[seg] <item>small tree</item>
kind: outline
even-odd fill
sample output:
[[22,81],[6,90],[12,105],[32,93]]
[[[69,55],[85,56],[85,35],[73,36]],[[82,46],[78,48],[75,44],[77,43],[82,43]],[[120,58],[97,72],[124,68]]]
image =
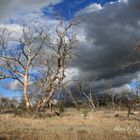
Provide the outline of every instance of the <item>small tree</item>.
[[114,96],[112,90],[112,86],[110,81],[108,84],[108,94],[110,98],[111,102],[111,106],[113,110],[115,109],[115,105]]
[[95,110],[96,112],[96,109],[93,98],[91,97],[93,96],[92,93],[93,95],[92,90],[92,85],[90,82],[89,86],[89,89],[88,94],[85,90],[84,92],[84,87],[82,86],[84,86],[82,82],[79,84],[79,89],[80,93],[84,95],[87,99],[91,105],[91,106],[94,112]]
[[66,92],[69,96],[72,101],[72,102],[75,106],[77,110],[80,110],[80,107],[78,103],[74,97],[70,89],[71,88],[64,86],[66,87],[64,87]]
[[[127,68],[132,67],[130,66],[135,66],[140,64],[140,61],[138,56],[140,53],[140,42],[137,42],[136,48],[135,46],[133,50],[132,51],[130,56],[129,54],[129,62],[128,60],[126,61],[121,61],[119,65],[120,68],[121,66],[122,70],[125,70]],[[133,96],[129,99],[127,99],[127,104],[126,102],[128,109],[128,117],[131,113],[131,111],[134,106],[136,106],[137,103],[139,106],[140,102],[139,95],[135,96],[137,97]],[[132,60],[132,62],[130,59],[132,55],[133,55],[137,56],[136,60]]]

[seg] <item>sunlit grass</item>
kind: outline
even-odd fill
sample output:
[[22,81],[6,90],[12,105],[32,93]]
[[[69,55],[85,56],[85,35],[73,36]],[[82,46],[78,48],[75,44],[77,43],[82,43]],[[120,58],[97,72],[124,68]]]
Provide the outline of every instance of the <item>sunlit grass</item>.
[[[35,119],[15,116],[11,114],[1,114],[0,117],[0,140],[112,140],[125,139],[127,140],[132,138],[136,138],[140,137],[140,131],[114,131],[114,127],[118,125],[124,128],[128,127],[129,126],[133,128],[134,127],[138,127],[138,121],[132,116],[131,118],[127,118],[127,111],[118,112],[120,111],[115,112],[106,110],[103,110],[95,112],[88,112],[86,116],[82,116],[82,111],[78,111],[74,109],[70,108],[66,109],[65,113],[60,116],[48,117],[44,119]],[[119,114],[119,117],[115,117],[115,114]]]

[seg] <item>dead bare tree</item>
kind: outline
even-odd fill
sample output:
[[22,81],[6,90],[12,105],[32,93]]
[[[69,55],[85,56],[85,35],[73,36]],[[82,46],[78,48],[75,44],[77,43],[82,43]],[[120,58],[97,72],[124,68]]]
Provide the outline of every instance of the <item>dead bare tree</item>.
[[69,96],[72,101],[72,102],[75,106],[77,110],[80,110],[80,106],[79,106],[77,101],[74,97],[69,87],[65,86],[64,87],[64,88],[66,92]]
[[40,78],[39,79],[37,84],[43,89],[44,95],[44,96],[40,98],[37,104],[37,112],[42,110],[45,106],[46,104],[50,104],[51,100],[53,96],[61,86],[62,88],[67,76],[66,71],[69,66],[72,59],[75,55],[74,51],[76,48],[76,34],[71,33],[71,29],[75,24],[76,26],[78,22],[73,20],[68,23],[63,22],[63,20],[59,19],[58,20],[58,24],[53,34],[55,36],[50,37],[48,45],[48,48],[50,49],[46,50],[50,53],[46,53],[46,55],[44,58],[43,65],[44,69],[42,69],[40,73],[41,73],[42,77]]
[[24,26],[22,30],[22,34],[18,41],[16,41],[17,43],[15,46],[11,45],[11,42],[14,40],[10,41],[9,38],[10,40],[10,34],[6,28],[4,28],[0,29],[0,51],[1,49],[0,58],[0,77],[1,81],[3,79],[10,78],[16,80],[22,85],[23,85],[23,92],[24,98],[26,105],[27,110],[30,112],[32,111],[32,107],[30,99],[28,94],[28,89],[29,81],[31,77],[31,75],[30,73],[34,66],[37,57],[39,57],[41,49],[43,48],[44,44],[47,39],[47,34],[44,34],[44,30],[40,29],[41,28],[34,30],[34,31],[29,28]]
[[111,106],[114,111],[115,108],[114,95],[113,96],[111,81],[110,83],[109,81],[108,86],[108,94],[111,100]]
[[93,98],[92,97],[92,93],[93,95],[92,90],[92,83],[90,82],[89,86],[89,90],[88,94],[85,90],[84,92],[84,87],[82,86],[84,86],[82,82],[80,82],[79,87],[79,89],[80,93],[84,95],[87,99],[91,105],[94,112],[95,110],[96,112],[96,109]]
[[[129,56],[131,58],[132,55],[134,55],[138,57],[138,58],[135,59],[137,60],[132,60],[132,62],[129,58],[129,61],[121,61],[119,65],[119,69],[121,66],[122,70],[125,70],[126,68],[130,68],[129,67],[138,65],[139,67],[140,61],[138,56],[140,53],[140,41],[138,41],[136,45],[136,47],[134,47],[134,48],[131,52]],[[137,96],[133,95],[135,96],[131,97],[131,99],[128,99],[127,97],[126,107],[127,105],[128,111],[128,117],[131,113],[132,108],[133,108],[140,105],[140,100],[139,95],[135,95]]]

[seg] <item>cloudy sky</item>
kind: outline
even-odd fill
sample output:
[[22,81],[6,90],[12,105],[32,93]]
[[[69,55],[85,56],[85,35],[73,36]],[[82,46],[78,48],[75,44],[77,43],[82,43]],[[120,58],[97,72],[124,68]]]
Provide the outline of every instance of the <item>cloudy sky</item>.
[[[0,0],[0,26],[6,26],[10,30],[19,33],[23,24],[36,24],[43,25],[45,24],[54,25],[56,22],[54,17],[58,15],[62,16],[65,21],[70,21],[74,17],[80,18],[80,24],[73,30],[78,33],[79,45],[80,46],[77,50],[79,57],[72,63],[71,68],[72,78],[77,79],[88,81],[93,81],[97,76],[98,78],[94,85],[95,91],[101,93],[105,91],[108,83],[111,82],[114,92],[120,92],[121,89],[126,89],[128,90],[135,85],[135,81],[139,81],[140,76],[139,65],[131,66],[124,70],[120,67],[120,63],[125,62],[134,62],[139,60],[139,55],[134,52],[134,49],[140,41],[140,0]],[[18,91],[15,90],[17,86],[17,82],[13,82],[5,81],[1,82],[0,93],[10,95],[17,95]],[[9,90],[12,89],[13,91]]]

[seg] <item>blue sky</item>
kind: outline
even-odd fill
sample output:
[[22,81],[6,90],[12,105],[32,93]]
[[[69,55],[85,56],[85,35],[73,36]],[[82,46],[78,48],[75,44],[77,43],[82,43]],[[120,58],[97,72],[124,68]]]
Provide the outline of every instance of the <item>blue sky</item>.
[[135,81],[135,80],[131,82],[130,85],[132,88],[132,89],[136,89],[136,88],[140,87],[140,82],[139,81]]
[[22,95],[20,91],[17,91],[9,89],[5,89],[0,87],[0,97],[4,97],[17,98],[21,97],[21,95]]
[[19,98],[22,94],[21,95],[21,91],[15,90],[10,89],[6,88],[7,86],[8,85],[12,82],[14,81],[11,79],[6,79],[8,80],[4,80],[0,81],[0,86],[1,84],[0,89],[0,98],[2,96],[3,98],[3,96],[12,98],[13,97]]
[[56,16],[57,14],[61,16],[65,19],[68,20],[74,16],[76,12],[77,12],[85,8],[85,7],[90,5],[91,4],[95,3],[99,4],[103,6],[104,4],[110,2],[114,2],[118,0],[62,0],[64,1],[60,3],[55,5],[55,6],[52,7],[53,11],[53,13],[50,13],[48,9],[51,7],[47,8],[49,7],[46,7],[42,8],[43,13],[48,16],[48,15],[52,16],[52,15]]

